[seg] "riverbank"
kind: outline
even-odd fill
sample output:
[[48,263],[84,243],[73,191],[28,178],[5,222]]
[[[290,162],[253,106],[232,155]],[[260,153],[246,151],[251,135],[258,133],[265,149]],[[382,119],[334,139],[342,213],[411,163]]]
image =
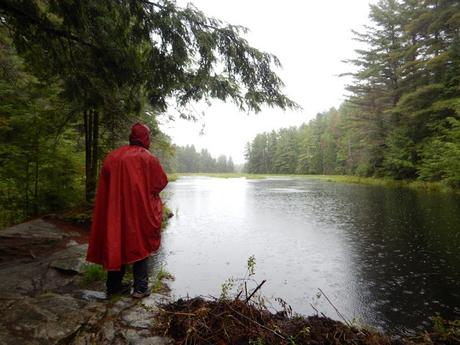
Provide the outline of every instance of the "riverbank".
[[260,179],[273,178],[280,177],[298,179],[315,179],[327,182],[370,185],[377,186],[381,186],[393,188],[407,188],[429,192],[456,193],[460,193],[460,189],[453,188],[442,182],[431,182],[415,180],[395,180],[387,178],[364,177],[348,175],[309,175],[287,174],[260,174],[238,173],[178,173],[173,175],[175,180],[183,176],[201,176],[221,178],[233,178]]

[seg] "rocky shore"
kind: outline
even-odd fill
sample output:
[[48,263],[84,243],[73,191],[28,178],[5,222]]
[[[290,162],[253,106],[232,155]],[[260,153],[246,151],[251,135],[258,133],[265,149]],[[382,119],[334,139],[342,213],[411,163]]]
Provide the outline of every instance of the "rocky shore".
[[140,301],[128,297],[106,300],[104,291],[88,290],[83,281],[83,275],[87,245],[87,230],[49,218],[40,218],[5,229],[0,231],[0,306],[2,313],[0,320],[0,344],[8,345],[29,344],[70,344],[74,345],[101,344],[163,345],[174,343],[170,338],[155,336],[151,329],[158,310],[158,303],[166,303],[169,297],[159,294],[154,294]]

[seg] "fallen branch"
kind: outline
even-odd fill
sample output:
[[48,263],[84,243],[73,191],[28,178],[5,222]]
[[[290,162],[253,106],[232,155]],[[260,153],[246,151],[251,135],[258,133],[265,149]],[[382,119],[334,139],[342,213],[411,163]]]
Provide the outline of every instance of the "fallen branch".
[[318,289],[320,292],[326,299],[334,309],[339,316],[345,323],[347,325],[351,327],[351,324],[349,322],[340,312],[330,300],[324,292],[319,288]]
[[266,281],[267,280],[263,280],[255,289],[246,299],[244,303],[246,303],[247,304],[252,297],[263,285]]

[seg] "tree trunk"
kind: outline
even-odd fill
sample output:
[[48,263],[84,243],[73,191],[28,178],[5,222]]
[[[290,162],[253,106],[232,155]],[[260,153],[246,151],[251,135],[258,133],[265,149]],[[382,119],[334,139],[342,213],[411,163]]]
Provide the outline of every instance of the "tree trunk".
[[37,124],[37,116],[35,111],[34,118],[34,125],[36,129],[35,134],[35,170],[34,191],[34,212],[33,210],[34,215],[38,215],[38,191],[39,171],[39,158],[40,146],[39,148],[40,140],[39,142],[40,135],[39,128]]
[[85,185],[86,191],[86,202],[91,203],[95,194],[97,174],[98,150],[99,121],[99,113],[92,109],[84,110],[84,119],[85,141],[85,159],[86,181]]
[[26,172],[25,191],[25,202],[23,212],[24,216],[29,216],[29,194],[30,172],[29,168],[30,162],[29,157],[27,157],[26,168]]

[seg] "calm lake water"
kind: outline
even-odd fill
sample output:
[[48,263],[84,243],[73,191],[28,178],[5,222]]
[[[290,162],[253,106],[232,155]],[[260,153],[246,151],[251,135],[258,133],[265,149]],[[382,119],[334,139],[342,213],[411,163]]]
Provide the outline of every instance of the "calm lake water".
[[381,329],[404,333],[428,325],[429,317],[438,312],[446,318],[460,318],[460,196],[444,194],[430,194],[409,190],[325,182],[312,179],[295,179],[275,178],[263,180],[225,179],[202,177],[183,177],[169,185],[166,192],[166,201],[175,214],[164,234],[159,259],[176,278],[171,285],[175,297],[203,295],[219,296],[222,283],[231,276],[243,277],[246,272],[246,263],[249,256],[254,255],[256,259],[256,281],[268,280],[261,291],[268,297],[282,297],[298,314],[315,314],[313,307],[333,319],[340,318],[324,297],[317,299],[318,288],[322,289],[337,308],[348,320],[355,319]]

